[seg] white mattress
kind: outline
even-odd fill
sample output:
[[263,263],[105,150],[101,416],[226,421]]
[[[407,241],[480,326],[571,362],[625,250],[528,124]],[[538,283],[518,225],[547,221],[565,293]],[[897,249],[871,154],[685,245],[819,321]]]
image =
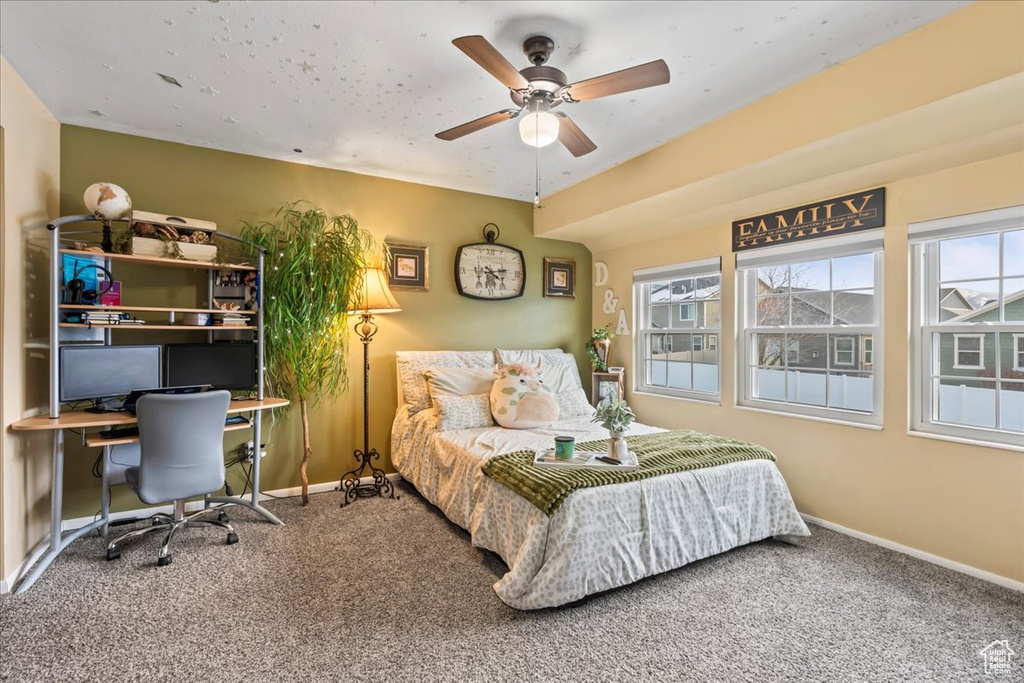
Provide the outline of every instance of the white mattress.
[[[493,587],[500,599],[515,609],[536,609],[561,605],[769,537],[810,536],[809,531],[798,514],[784,480],[774,462],[754,460],[651,478],[641,481],[574,491],[551,518],[527,501],[482,473],[481,466],[489,457],[518,450],[551,447],[555,435],[573,435],[578,442],[607,438],[607,431],[589,422],[560,422],[547,429],[511,430],[498,427],[438,432],[436,414],[431,408],[411,416],[401,407],[392,428],[392,460],[397,470],[452,521],[470,532],[473,544],[497,553],[510,569]],[[629,433],[639,434],[663,431],[635,423]]]

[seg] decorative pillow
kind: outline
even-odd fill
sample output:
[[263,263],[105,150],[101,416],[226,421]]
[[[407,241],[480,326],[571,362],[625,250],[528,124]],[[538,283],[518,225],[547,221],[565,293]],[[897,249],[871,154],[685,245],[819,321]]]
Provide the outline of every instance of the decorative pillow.
[[559,415],[559,407],[551,388],[543,382],[539,372],[540,368],[519,364],[505,366],[495,365],[494,370],[495,379],[490,395],[490,407],[495,421],[503,427],[514,429],[528,429],[547,426],[556,421]]
[[398,370],[404,402],[408,407],[410,416],[431,406],[426,381],[423,375],[424,371],[431,368],[448,367],[476,367],[491,368],[495,362],[493,351],[429,351],[425,352],[409,351],[396,352]]
[[596,411],[594,407],[588,402],[584,390],[580,387],[574,387],[566,391],[555,393],[556,400],[559,406],[559,415],[560,419],[565,420],[582,418],[591,419],[595,415]]
[[544,382],[557,394],[568,392],[577,389],[582,389],[582,384],[580,380],[574,357],[568,354],[562,354],[563,358],[556,362],[550,362],[545,358],[541,371]]
[[433,399],[438,418],[438,430],[443,431],[488,427],[495,425],[490,411],[489,394],[459,396],[451,395],[435,395]]
[[485,394],[489,394],[494,380],[493,368],[459,368],[430,368],[423,373],[427,383],[429,395],[436,408],[436,400],[438,396],[467,396]]

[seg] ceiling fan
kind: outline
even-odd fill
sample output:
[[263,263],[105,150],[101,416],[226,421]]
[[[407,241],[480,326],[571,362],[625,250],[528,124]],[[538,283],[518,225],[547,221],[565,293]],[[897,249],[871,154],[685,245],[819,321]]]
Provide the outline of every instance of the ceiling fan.
[[526,39],[522,49],[533,65],[518,71],[483,36],[475,35],[454,39],[453,44],[510,89],[511,98],[518,108],[505,109],[435,134],[440,139],[450,141],[510,119],[520,117],[520,135],[525,143],[539,147],[559,141],[577,158],[598,148],[565,113],[550,111],[563,103],[576,103],[668,83],[670,79],[669,69],[662,59],[570,84],[561,70],[545,64],[554,48],[554,42],[548,36],[538,35]]

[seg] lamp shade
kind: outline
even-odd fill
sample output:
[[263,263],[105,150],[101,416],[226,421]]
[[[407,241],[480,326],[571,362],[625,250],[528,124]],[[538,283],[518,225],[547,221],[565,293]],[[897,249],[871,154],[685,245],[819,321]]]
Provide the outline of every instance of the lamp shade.
[[385,272],[381,268],[371,267],[362,268],[353,293],[348,313],[367,313],[374,314],[398,312],[402,309],[389,289]]
[[519,125],[520,136],[524,143],[537,147],[544,147],[558,140],[560,124],[558,117],[546,111],[532,111],[521,118]]

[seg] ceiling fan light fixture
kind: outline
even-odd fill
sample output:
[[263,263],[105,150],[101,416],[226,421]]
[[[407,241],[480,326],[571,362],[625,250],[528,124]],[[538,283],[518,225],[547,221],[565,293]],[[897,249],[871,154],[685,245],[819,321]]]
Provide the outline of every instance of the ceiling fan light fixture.
[[558,140],[560,125],[559,118],[547,111],[532,111],[521,116],[519,130],[522,141],[527,144],[538,148],[549,145]]

